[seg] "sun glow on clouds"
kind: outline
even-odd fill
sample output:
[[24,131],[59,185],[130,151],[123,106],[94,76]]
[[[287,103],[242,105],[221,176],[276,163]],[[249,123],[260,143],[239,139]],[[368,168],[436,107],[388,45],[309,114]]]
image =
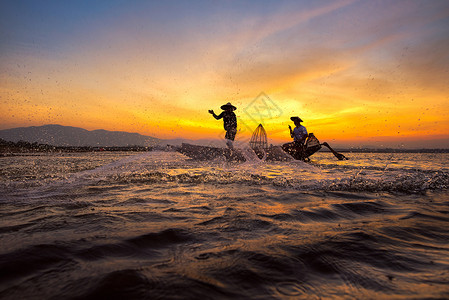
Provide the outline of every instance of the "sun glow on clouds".
[[[182,2],[169,2],[165,4],[130,2],[98,5],[88,16],[83,13],[83,5],[77,7],[80,19],[57,20],[33,30],[37,18],[12,20],[7,18],[9,30],[2,29],[0,63],[1,71],[0,92],[1,128],[56,123],[86,128],[131,131],[163,138],[218,138],[223,123],[212,118],[206,111],[213,108],[218,114],[221,105],[229,101],[237,106],[241,138],[247,138],[257,123],[248,108],[260,93],[264,92],[281,112],[262,119],[270,138],[279,142],[289,139],[287,127],[290,115],[301,115],[308,129],[322,139],[353,143],[394,138],[421,139],[426,136],[449,138],[449,57],[449,3],[442,1],[383,1],[265,2],[242,2],[192,3],[187,6]],[[2,5],[3,14],[16,12],[19,7],[11,3]],[[58,26],[72,29],[66,36],[58,31]],[[42,27],[51,28],[50,33],[43,33]],[[45,7],[38,11],[45,16]],[[23,33],[23,28],[28,28],[29,33]]]

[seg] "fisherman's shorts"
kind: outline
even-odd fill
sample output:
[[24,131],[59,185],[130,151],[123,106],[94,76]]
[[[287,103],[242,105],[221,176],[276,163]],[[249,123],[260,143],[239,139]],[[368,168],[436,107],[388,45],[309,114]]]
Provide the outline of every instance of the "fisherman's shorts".
[[231,129],[226,131],[225,139],[231,140],[234,141],[236,134],[237,130],[235,129]]

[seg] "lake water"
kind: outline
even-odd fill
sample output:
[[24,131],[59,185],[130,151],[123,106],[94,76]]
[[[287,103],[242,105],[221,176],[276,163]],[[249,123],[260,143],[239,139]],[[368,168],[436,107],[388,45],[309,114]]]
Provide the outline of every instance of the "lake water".
[[329,153],[317,153],[310,162],[262,162],[230,163],[219,160],[208,162],[193,161],[176,152],[112,153],[111,152],[21,155],[0,158],[0,299],[362,299],[398,299],[449,298],[449,154],[407,154],[345,153],[349,161],[338,161]]

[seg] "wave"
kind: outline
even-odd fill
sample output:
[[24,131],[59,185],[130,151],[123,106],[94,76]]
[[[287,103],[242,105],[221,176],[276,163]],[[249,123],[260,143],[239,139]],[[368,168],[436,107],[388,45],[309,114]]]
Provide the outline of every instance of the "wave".
[[[449,205],[447,192],[423,195],[398,195],[394,193],[352,193],[345,188],[333,190],[322,173],[304,188],[291,178],[288,185],[283,186],[273,183],[280,178],[271,174],[252,174],[250,165],[239,171],[237,166],[231,169],[197,170],[191,174],[177,170],[132,173],[102,171],[98,176],[93,172],[86,177],[54,186],[48,204],[32,203],[28,205],[13,203],[1,206],[0,216],[6,226],[2,227],[0,239],[3,246],[0,255],[0,299],[46,298],[51,299],[198,299],[202,298],[225,299],[308,299],[352,297],[360,299],[395,298],[446,298],[449,279],[447,275]],[[372,174],[349,173],[347,178],[357,180]],[[307,187],[315,184],[328,186],[329,190],[311,190]],[[389,181],[404,181],[405,172],[402,177],[390,176]],[[56,188],[65,191],[65,197],[59,195],[55,202]],[[448,180],[437,176],[433,180]]]
[[[95,168],[72,173],[63,172],[55,173],[50,177],[44,174],[41,179],[31,179],[25,178],[0,181],[0,187],[6,192],[0,196],[0,202],[44,200],[50,198],[62,201],[69,195],[78,198],[91,194],[125,185],[133,186],[138,185],[146,186],[170,184],[202,184],[223,185],[236,184],[250,186],[262,186],[267,185],[278,188],[305,191],[325,191],[368,192],[419,193],[449,189],[449,171],[437,169],[440,163],[432,170],[426,161],[426,168],[388,167],[388,160],[380,159],[371,165],[357,161],[346,161],[338,164],[334,162],[329,163],[317,161],[310,163],[305,163],[300,161],[286,162],[266,162],[255,159],[249,160],[241,164],[229,163],[225,161],[200,162],[191,160],[179,153],[161,152],[148,152],[118,159],[110,163]],[[67,157],[61,162],[66,163]]]
[[[59,199],[62,203],[71,194],[77,198],[93,195],[99,192],[117,188],[124,185],[139,185],[141,189],[147,186],[173,184],[196,184],[229,185],[233,184],[251,186],[270,186],[278,188],[305,191],[320,191],[329,192],[333,191],[350,192],[386,192],[410,194],[419,194],[429,191],[444,191],[449,189],[449,174],[442,172],[419,171],[390,173],[384,175],[380,174],[363,174],[359,173],[339,174],[326,174],[317,176],[316,174],[303,174],[299,177],[279,174],[259,174],[247,171],[236,171],[216,170],[198,171],[192,172],[177,172],[170,174],[171,172],[154,171],[117,173],[73,180],[47,184],[40,186],[34,184],[30,185],[22,182],[15,185],[11,184],[7,190],[11,190],[10,194],[0,196],[0,202],[10,202],[11,200],[32,201],[49,199],[53,201]],[[126,200],[130,202],[142,202],[143,200],[137,198]],[[85,204],[72,204],[76,205],[87,205]]]
[[97,182],[101,185],[120,184],[162,184],[168,182],[195,184],[234,184],[257,185],[270,185],[301,190],[345,191],[372,192],[388,191],[393,192],[418,193],[429,190],[447,190],[449,187],[449,174],[442,172],[419,171],[405,172],[401,171],[395,173],[391,172],[383,174],[362,174],[358,172],[354,174],[327,174],[320,176],[313,174],[303,174],[300,176],[284,176],[281,174],[275,176],[246,171],[209,170],[209,171],[188,172],[177,174],[171,174],[168,172],[157,171],[155,172],[119,173],[104,177]]

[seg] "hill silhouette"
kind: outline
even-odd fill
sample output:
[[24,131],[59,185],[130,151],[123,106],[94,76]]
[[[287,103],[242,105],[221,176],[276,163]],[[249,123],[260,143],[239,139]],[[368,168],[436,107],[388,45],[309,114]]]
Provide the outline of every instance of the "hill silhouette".
[[146,136],[136,133],[131,133],[118,131],[96,130],[90,131],[85,129],[74,127],[58,125],[45,125],[41,126],[24,127],[2,130],[0,130],[0,138],[6,141],[16,142],[23,141],[31,143],[46,144],[56,146],[65,146],[82,147],[86,146],[97,147],[118,147],[141,146],[147,147],[157,145],[161,140],[150,136]]

